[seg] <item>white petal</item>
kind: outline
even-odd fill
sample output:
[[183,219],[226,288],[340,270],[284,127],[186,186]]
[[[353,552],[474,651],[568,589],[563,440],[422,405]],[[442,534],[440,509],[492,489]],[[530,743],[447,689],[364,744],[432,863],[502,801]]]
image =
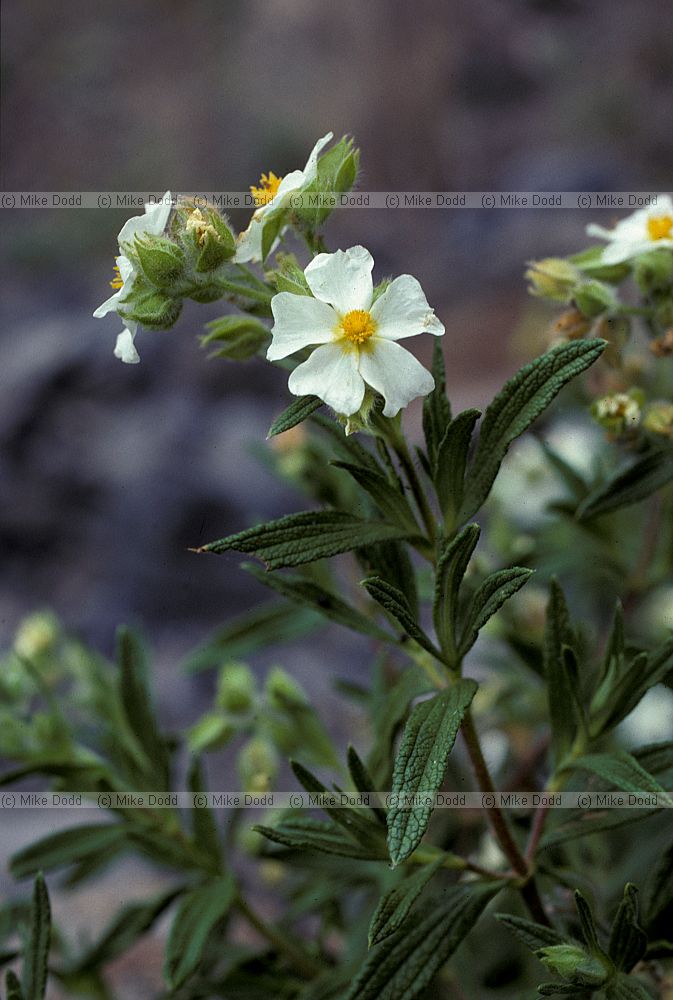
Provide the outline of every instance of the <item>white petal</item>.
[[327,134],[317,141],[310,154],[303,171],[303,183],[309,184],[315,177],[317,173],[317,161],[320,153],[324,146],[330,142],[333,138],[333,134],[330,130]]
[[301,170],[295,170],[285,175],[281,180],[276,193],[272,200],[266,204],[267,209],[278,205],[286,196],[302,187],[305,181],[304,174]]
[[272,361],[281,359],[305,347],[333,341],[338,323],[338,317],[330,306],[311,297],[282,291],[273,297],[271,305],[275,323],[271,331],[273,339],[267,353],[267,359]]
[[609,230],[604,227],[591,223],[586,228],[587,235],[607,240],[612,239],[614,230]]
[[127,288],[127,284],[131,281],[135,274],[135,270],[133,264],[127,257],[120,255],[115,258],[116,265],[123,283],[121,288],[118,289],[94,311],[93,316],[96,318],[101,318],[111,312],[117,312],[119,304],[126,294]]
[[354,350],[345,350],[337,344],[326,344],[317,348],[306,361],[297,367],[290,376],[288,385],[291,392],[296,395],[316,395],[338,413],[349,416],[357,412],[362,404],[366,387],[358,370],[358,352]]
[[360,309],[366,310],[370,307],[373,291],[373,284],[371,274],[374,262],[370,253],[363,246],[356,246],[344,251],[339,250],[332,254],[320,253],[309,263],[304,272],[309,286],[316,298],[330,304],[342,315],[350,311]]
[[93,317],[98,318],[102,318],[110,312],[116,312],[122,296],[123,289],[119,289],[111,296],[100,305],[96,309],[93,313]]
[[118,335],[114,351],[114,356],[125,363],[132,364],[138,363],[140,359],[134,344],[134,340],[137,329],[137,324],[132,324],[132,329],[126,328]]
[[440,337],[445,331],[443,324],[438,320],[428,302],[419,282],[413,276],[406,274],[396,278],[374,304],[370,313],[377,323],[376,336],[388,340],[396,340],[428,332]]
[[632,258],[656,248],[656,244],[649,240],[646,240],[641,237],[639,240],[615,240],[611,242],[603,249],[600,260],[603,264],[610,265],[622,263]]
[[252,217],[247,229],[238,236],[237,242],[237,246],[234,258],[234,263],[243,263],[253,261],[261,261],[262,240],[264,219],[259,209]]
[[415,397],[427,395],[434,387],[434,377],[408,351],[393,341],[377,338],[369,340],[369,349],[360,352],[359,370],[366,383],[382,394],[385,400],[384,416],[393,417]]
[[137,234],[146,233],[161,235],[165,228],[172,208],[170,192],[166,192],[161,201],[154,203],[145,203],[145,215],[133,217],[127,221],[119,232],[118,239],[120,246],[124,243],[131,243]]

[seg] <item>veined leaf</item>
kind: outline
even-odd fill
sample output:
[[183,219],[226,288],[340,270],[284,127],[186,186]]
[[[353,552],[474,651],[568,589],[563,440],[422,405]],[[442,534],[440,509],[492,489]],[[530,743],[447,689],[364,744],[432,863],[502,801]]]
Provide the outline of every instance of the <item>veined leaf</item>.
[[596,361],[606,346],[606,341],[596,339],[573,341],[547,352],[522,368],[506,384],[486,410],[477,447],[466,478],[464,499],[459,518],[460,523],[464,523],[481,507],[488,495],[501,463],[511,443],[529,427],[533,422],[550,404],[565,384]]
[[181,985],[197,968],[209,936],[216,925],[228,912],[234,900],[236,889],[232,876],[226,875],[197,888],[184,895],[176,913],[167,941],[164,971],[169,985],[174,989]]
[[51,941],[51,912],[48,891],[43,877],[40,872],[35,879],[33,899],[31,911],[31,926],[24,959],[23,982],[23,992],[26,1000],[43,1000],[46,994],[48,971],[48,960]]
[[127,833],[125,824],[94,824],[75,827],[52,834],[45,837],[16,853],[11,859],[10,866],[12,873],[17,879],[36,873],[41,869],[49,870],[75,863],[112,848],[120,850],[127,844]]
[[[650,688],[664,680],[673,669],[673,636],[648,654],[640,652],[627,663],[623,663],[623,658],[613,657],[609,664],[610,672],[605,674],[593,703],[595,720],[592,731],[595,736],[614,727],[632,711]],[[595,703],[598,697],[602,698],[600,706]]]
[[648,936],[640,925],[639,920],[638,891],[635,885],[628,883],[624,889],[623,897],[612,925],[608,953],[618,970],[628,973],[644,955],[647,948]]
[[270,570],[296,566],[333,556],[388,539],[406,537],[408,533],[398,527],[383,523],[362,520],[342,511],[321,510],[297,513],[251,528],[201,547],[195,551],[220,553],[232,550],[253,554],[263,561]]
[[589,495],[577,510],[577,517],[582,520],[611,512],[644,499],[673,480],[673,447],[653,449],[628,467],[617,472],[611,479]]
[[557,580],[553,578],[550,585],[550,599],[547,611],[544,645],[544,661],[548,690],[548,698],[552,735],[552,745],[555,763],[559,764],[571,748],[577,731],[576,703],[575,698],[576,686],[573,678],[567,669],[568,661],[565,652],[566,647],[572,650],[575,641],[568,610],[563,592]]
[[515,937],[519,939],[527,948],[534,952],[543,947],[560,945],[569,943],[569,939],[561,935],[551,928],[533,922],[527,919],[506,913],[494,913],[495,918],[507,927]]
[[452,886],[409,927],[407,922],[370,951],[365,964],[346,995],[345,1000],[412,1000],[419,996],[476,923],[484,908],[499,890],[498,886],[479,884]]
[[366,847],[372,847],[377,848],[383,844],[383,833],[379,824],[374,822],[362,809],[352,808],[343,808],[338,805],[333,807],[328,802],[333,795],[338,799],[339,793],[332,793],[310,772],[296,761],[291,761],[291,767],[298,780],[310,795],[324,797],[324,803],[319,806],[333,822],[342,827],[359,843]]
[[304,605],[311,608],[324,617],[348,628],[381,641],[391,642],[392,637],[389,633],[377,626],[375,622],[314,581],[297,576],[270,574],[251,564],[243,564],[243,568],[249,572],[261,583],[269,587],[295,603]]
[[125,628],[118,631],[118,661],[120,673],[120,695],[129,727],[138,744],[143,750],[147,760],[147,771],[156,781],[159,788],[164,789],[168,787],[169,777],[169,761],[166,745],[160,734],[150,700],[144,652],[138,638]]
[[311,817],[287,818],[272,828],[261,825],[254,826],[255,830],[273,842],[293,850],[305,850],[362,860],[382,860],[388,857],[384,847],[364,846],[351,839],[337,824]]
[[576,759],[573,763],[574,768],[586,770],[598,775],[620,790],[637,794],[652,794],[661,795],[668,799],[666,791],[652,775],[642,767],[632,755],[624,751],[616,751],[611,753],[591,754]]
[[414,619],[408,603],[404,595],[392,585],[377,577],[371,577],[364,580],[362,584],[370,595],[391,617],[397,621],[408,635],[423,648],[436,658],[442,661],[443,655],[436,647]]
[[416,574],[405,544],[398,541],[387,541],[359,549],[357,555],[358,561],[367,575],[380,577],[404,593],[414,616],[418,616],[419,604],[416,583]]
[[[349,745],[347,753],[347,760],[349,773],[356,789],[363,794],[373,795],[376,791],[375,785],[369,772],[353,746]],[[387,812],[384,807],[372,805],[371,809],[377,819],[383,827],[387,827]]]
[[524,586],[534,571],[519,567],[515,567],[496,572],[488,576],[480,586],[474,596],[466,615],[460,642],[459,655],[464,656],[474,644],[480,630],[508,599]]
[[355,481],[371,498],[385,520],[393,524],[399,525],[409,535],[419,535],[420,531],[410,507],[404,495],[394,488],[386,477],[368,468],[341,461],[333,461],[332,465],[349,473]]
[[295,399],[272,424],[267,435],[269,439],[291,429],[307,419],[314,412],[323,405],[323,401],[312,394]]
[[579,890],[575,890],[574,895],[574,899],[584,940],[591,953],[595,954],[602,951],[598,939],[594,920],[590,905]]
[[[396,798],[399,804],[391,807],[388,814],[388,845],[393,866],[401,863],[416,849],[426,830],[433,808],[432,801],[443,780],[448,760],[464,715],[470,704],[478,687],[475,681],[461,678],[452,687],[417,705],[413,710],[405,728],[401,744],[396,758],[393,777],[393,802]],[[428,803],[405,807],[409,796],[427,796]]]
[[253,357],[264,347],[268,346],[270,339],[270,329],[253,317],[236,314],[221,317],[205,325],[209,332],[200,338],[201,345],[205,347],[213,345],[216,349],[211,356],[220,357],[231,360],[242,361]]
[[311,415],[311,422],[316,425],[331,438],[338,451],[343,457],[345,461],[369,468],[373,471],[383,475],[383,471],[376,459],[357,439],[355,435],[347,436],[339,423],[319,413]]
[[433,349],[432,372],[435,382],[435,386],[432,392],[427,395],[423,402],[423,428],[427,453],[431,468],[435,468],[440,443],[445,435],[448,426],[451,420],[451,406],[447,396],[444,358],[441,337],[434,340]]
[[619,973],[607,988],[606,993],[607,1000],[653,1000],[651,993],[635,978]]
[[413,905],[425,887],[443,864],[444,859],[441,854],[436,860],[427,865],[423,865],[418,872],[406,879],[383,896],[379,902],[371,921],[369,931],[369,946],[377,944],[398,929],[407,917]]
[[454,539],[443,544],[437,561],[436,581],[433,606],[433,622],[442,650],[446,653],[453,653],[457,647],[458,594],[460,586],[479,538],[480,530],[478,525],[472,524],[465,527]]
[[474,427],[482,412],[476,409],[468,409],[457,415],[447,428],[438,448],[435,463],[433,467],[433,478],[443,516],[448,524],[452,524],[457,513],[460,509],[463,498],[463,486],[468,454]]
[[291,642],[315,631],[324,626],[324,620],[315,612],[286,603],[270,602],[242,615],[236,617],[216,633],[208,642],[189,657],[184,668],[189,671],[198,671],[219,665],[226,659],[237,659],[247,656],[272,642],[277,645],[283,642]]
[[[214,868],[219,869],[222,863],[222,849],[217,826],[213,812],[207,805],[199,806],[195,804],[191,812],[192,831],[195,844],[199,849],[212,858]],[[190,765],[187,778],[188,790],[195,795],[202,795],[205,789],[201,759],[195,755]]]

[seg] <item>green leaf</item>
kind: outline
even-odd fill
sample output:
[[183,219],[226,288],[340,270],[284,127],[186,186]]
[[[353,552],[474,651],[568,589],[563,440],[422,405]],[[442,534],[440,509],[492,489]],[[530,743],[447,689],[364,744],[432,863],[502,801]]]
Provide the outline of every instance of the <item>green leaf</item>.
[[[376,823],[361,809],[340,807],[339,792],[331,792],[310,772],[296,761],[291,761],[291,767],[298,780],[310,795],[324,797],[327,801],[319,806],[333,822],[342,827],[359,843],[367,847],[376,847],[383,842],[383,835],[380,825]],[[328,803],[333,796],[337,801],[334,807]]]
[[581,931],[587,946],[592,954],[602,953],[598,940],[593,915],[590,907],[587,901],[578,889],[574,891],[574,899],[579,919]]
[[[464,715],[473,698],[478,686],[474,680],[460,679],[448,689],[417,705],[413,710],[405,728],[401,744],[395,762],[392,791],[402,802],[401,806],[391,806],[388,815],[388,845],[393,866],[398,865],[413,853],[423,837],[433,810],[433,799],[443,781],[449,757]],[[405,808],[405,799],[411,795],[427,797],[427,803]]]
[[26,1000],[22,991],[20,983],[15,973],[11,970],[7,970],[5,979],[6,993],[6,1000]]
[[436,860],[427,865],[422,866],[418,872],[406,879],[383,896],[379,902],[372,918],[369,929],[368,942],[370,947],[380,942],[398,929],[405,920],[414,904],[422,891],[442,865],[444,859],[441,854]]
[[405,595],[414,616],[418,617],[419,605],[415,571],[405,544],[397,541],[387,541],[362,548],[357,553],[358,561],[367,575],[378,576],[394,586]]
[[172,924],[167,943],[164,970],[165,978],[172,989],[177,989],[197,969],[209,937],[214,928],[227,914],[235,898],[236,887],[232,877],[227,875],[216,879],[187,893],[182,899]]
[[643,500],[673,480],[673,447],[653,449],[625,469],[620,470],[604,484],[588,496],[577,510],[577,517],[582,520],[612,512],[621,508]]
[[443,516],[448,525],[452,524],[463,500],[463,487],[468,454],[474,427],[482,412],[476,409],[469,409],[462,412],[449,424],[439,446],[433,469],[433,478]]
[[320,510],[292,514],[246,530],[200,547],[196,552],[213,552],[218,554],[232,550],[253,554],[263,561],[270,570],[296,566],[330,557],[387,539],[406,537],[407,533],[398,527],[379,522],[361,520],[348,513],[340,511]]
[[139,938],[149,931],[183,889],[177,888],[161,894],[148,901],[128,904],[122,907],[107,926],[98,940],[83,953],[70,972],[83,972],[96,969],[113,960],[133,946]]
[[582,770],[586,770],[598,775],[620,790],[637,794],[650,794],[661,795],[667,800],[667,794],[657,780],[641,766],[632,755],[624,751],[617,751],[610,753],[591,754],[580,757],[573,762],[573,767]]
[[43,1000],[46,994],[48,974],[48,960],[51,941],[51,912],[48,891],[43,877],[40,872],[35,879],[31,916],[31,926],[24,959],[23,978],[23,992],[26,1000]]
[[219,666],[224,660],[232,660],[245,657],[270,644],[278,645],[284,642],[292,642],[321,628],[325,623],[317,613],[286,603],[271,602],[234,618],[223,628],[217,631],[212,639],[189,656],[184,667],[187,671],[198,671],[211,667]]
[[126,845],[127,839],[126,826],[122,824],[93,824],[75,827],[49,835],[32,844],[13,855],[9,866],[15,878],[21,878],[34,874],[41,869],[49,870],[81,861],[113,848],[120,850]]
[[[192,830],[195,844],[199,849],[212,858],[214,866],[219,869],[222,863],[222,850],[217,826],[213,812],[207,805],[199,806],[195,805],[191,811]],[[191,762],[187,778],[188,790],[195,795],[203,795],[205,788],[201,759],[195,755]]]
[[653,1000],[652,994],[636,979],[620,973],[610,984],[607,988],[606,993],[607,1000]]
[[312,293],[305,278],[303,270],[298,266],[295,259],[291,255],[285,256],[278,253],[276,260],[279,266],[277,271],[273,272],[271,276],[278,292],[286,291],[291,293],[311,297]]
[[118,630],[117,643],[117,655],[120,674],[120,696],[129,727],[147,759],[147,772],[156,782],[159,789],[167,789],[169,784],[169,761],[166,745],[160,734],[151,703],[147,680],[147,670],[144,651],[138,637],[125,628]]
[[489,575],[479,587],[472,600],[467,612],[459,645],[459,655],[464,656],[474,644],[480,630],[508,599],[524,586],[534,571],[519,567],[512,567]]
[[477,447],[466,478],[465,496],[459,517],[460,523],[467,521],[482,506],[488,495],[501,463],[511,443],[528,428],[539,415],[548,407],[564,385],[595,362],[606,346],[606,341],[594,339],[575,341],[560,346],[544,354],[522,368],[503,388],[486,410]]
[[451,408],[446,389],[445,365],[441,338],[436,338],[433,345],[432,373],[435,381],[435,388],[424,398],[423,407],[423,428],[427,453],[431,468],[435,467],[440,444],[451,420]]
[[673,636],[662,643],[648,654],[641,652],[625,663],[624,654],[618,655],[608,652],[609,657],[603,678],[592,702],[592,735],[597,736],[617,725],[633,710],[650,688],[664,680],[673,668]]
[[673,840],[668,847],[659,857],[653,869],[651,869],[646,884],[645,899],[646,927],[654,924],[665,910],[673,901]]
[[421,994],[478,920],[484,908],[500,888],[492,885],[472,884],[451,887],[420,917],[409,926],[407,922],[371,950],[362,969],[346,995],[345,1000],[413,1000]]
[[[361,759],[353,746],[349,744],[347,754],[347,761],[349,773],[356,789],[363,794],[374,795],[377,790],[366,766]],[[387,827],[387,812],[385,808],[372,805],[370,808],[383,827]]]
[[361,860],[382,860],[388,857],[384,847],[365,846],[352,840],[337,824],[309,817],[296,818],[290,817],[280,822],[274,828],[258,825],[253,828],[268,839],[285,847],[296,850],[305,850]]
[[535,923],[527,919],[506,913],[495,913],[494,916],[511,931],[513,935],[534,953],[542,947],[560,945],[569,943],[569,939],[561,935],[552,928]]
[[442,544],[437,564],[433,609],[433,622],[442,650],[446,653],[453,654],[457,646],[458,595],[460,586],[479,538],[480,530],[477,524],[467,526],[453,539]]
[[547,682],[549,710],[552,734],[552,746],[554,761],[558,765],[571,749],[577,730],[576,705],[575,697],[576,687],[575,681],[568,669],[568,660],[565,654],[565,648],[573,649],[575,641],[568,610],[563,592],[557,580],[553,577],[550,583],[550,599],[547,610],[544,643],[544,665]]
[[623,897],[612,925],[608,953],[618,970],[628,973],[644,955],[647,948],[648,936],[640,925],[639,920],[638,891],[635,885],[628,883],[624,889]]
[[323,401],[314,395],[306,395],[295,399],[272,424],[267,435],[268,439],[285,432],[303,422],[313,413],[323,405]]
[[200,338],[201,347],[215,345],[216,349],[210,357],[220,357],[230,360],[239,361],[248,360],[256,355],[270,344],[270,330],[261,321],[246,315],[228,315],[205,324],[209,332]]
[[392,486],[388,478],[369,468],[341,461],[333,461],[332,465],[349,473],[356,482],[371,498],[385,520],[402,528],[406,535],[414,536],[421,534],[415,518],[404,495]]
[[339,454],[343,455],[345,461],[369,468],[383,476],[383,470],[373,455],[357,440],[355,435],[346,435],[342,426],[334,420],[330,419],[319,413],[316,413],[309,419],[331,438]]
[[386,612],[391,617],[400,624],[406,634],[432,655],[439,660],[443,659],[442,653],[440,652],[414,619],[410,608],[405,596],[394,587],[378,577],[371,577],[362,581],[362,585],[370,595]]

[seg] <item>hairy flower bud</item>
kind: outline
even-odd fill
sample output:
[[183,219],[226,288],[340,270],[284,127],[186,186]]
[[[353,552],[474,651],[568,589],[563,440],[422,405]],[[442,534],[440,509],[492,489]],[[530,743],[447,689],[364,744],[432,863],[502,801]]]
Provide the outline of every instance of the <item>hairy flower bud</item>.
[[547,258],[537,261],[530,261],[524,277],[529,281],[529,292],[535,296],[568,303],[572,297],[573,290],[580,277],[579,270],[564,258]]

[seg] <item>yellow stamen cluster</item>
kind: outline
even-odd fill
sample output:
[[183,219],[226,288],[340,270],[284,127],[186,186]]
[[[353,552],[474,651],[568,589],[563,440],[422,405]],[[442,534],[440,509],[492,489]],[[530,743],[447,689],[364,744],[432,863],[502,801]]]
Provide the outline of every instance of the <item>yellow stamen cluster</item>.
[[195,208],[191,213],[186,225],[188,231],[194,231],[197,237],[199,245],[203,245],[208,234],[212,235],[216,240],[219,238],[216,230],[213,225],[205,219],[199,208]]
[[356,345],[360,345],[366,342],[375,332],[376,328],[376,324],[370,313],[365,310],[358,309],[350,311],[343,316],[340,324],[343,335],[347,340]]
[[272,200],[276,195],[282,179],[271,171],[267,174],[262,174],[260,179],[259,186],[251,186],[250,190],[257,206],[263,206]]
[[673,216],[669,215],[652,217],[647,220],[647,229],[649,238],[653,241],[669,238],[673,235]]
[[113,269],[115,273],[115,277],[109,282],[110,286],[115,290],[120,290],[123,286],[124,282],[121,276],[119,267],[116,264]]

